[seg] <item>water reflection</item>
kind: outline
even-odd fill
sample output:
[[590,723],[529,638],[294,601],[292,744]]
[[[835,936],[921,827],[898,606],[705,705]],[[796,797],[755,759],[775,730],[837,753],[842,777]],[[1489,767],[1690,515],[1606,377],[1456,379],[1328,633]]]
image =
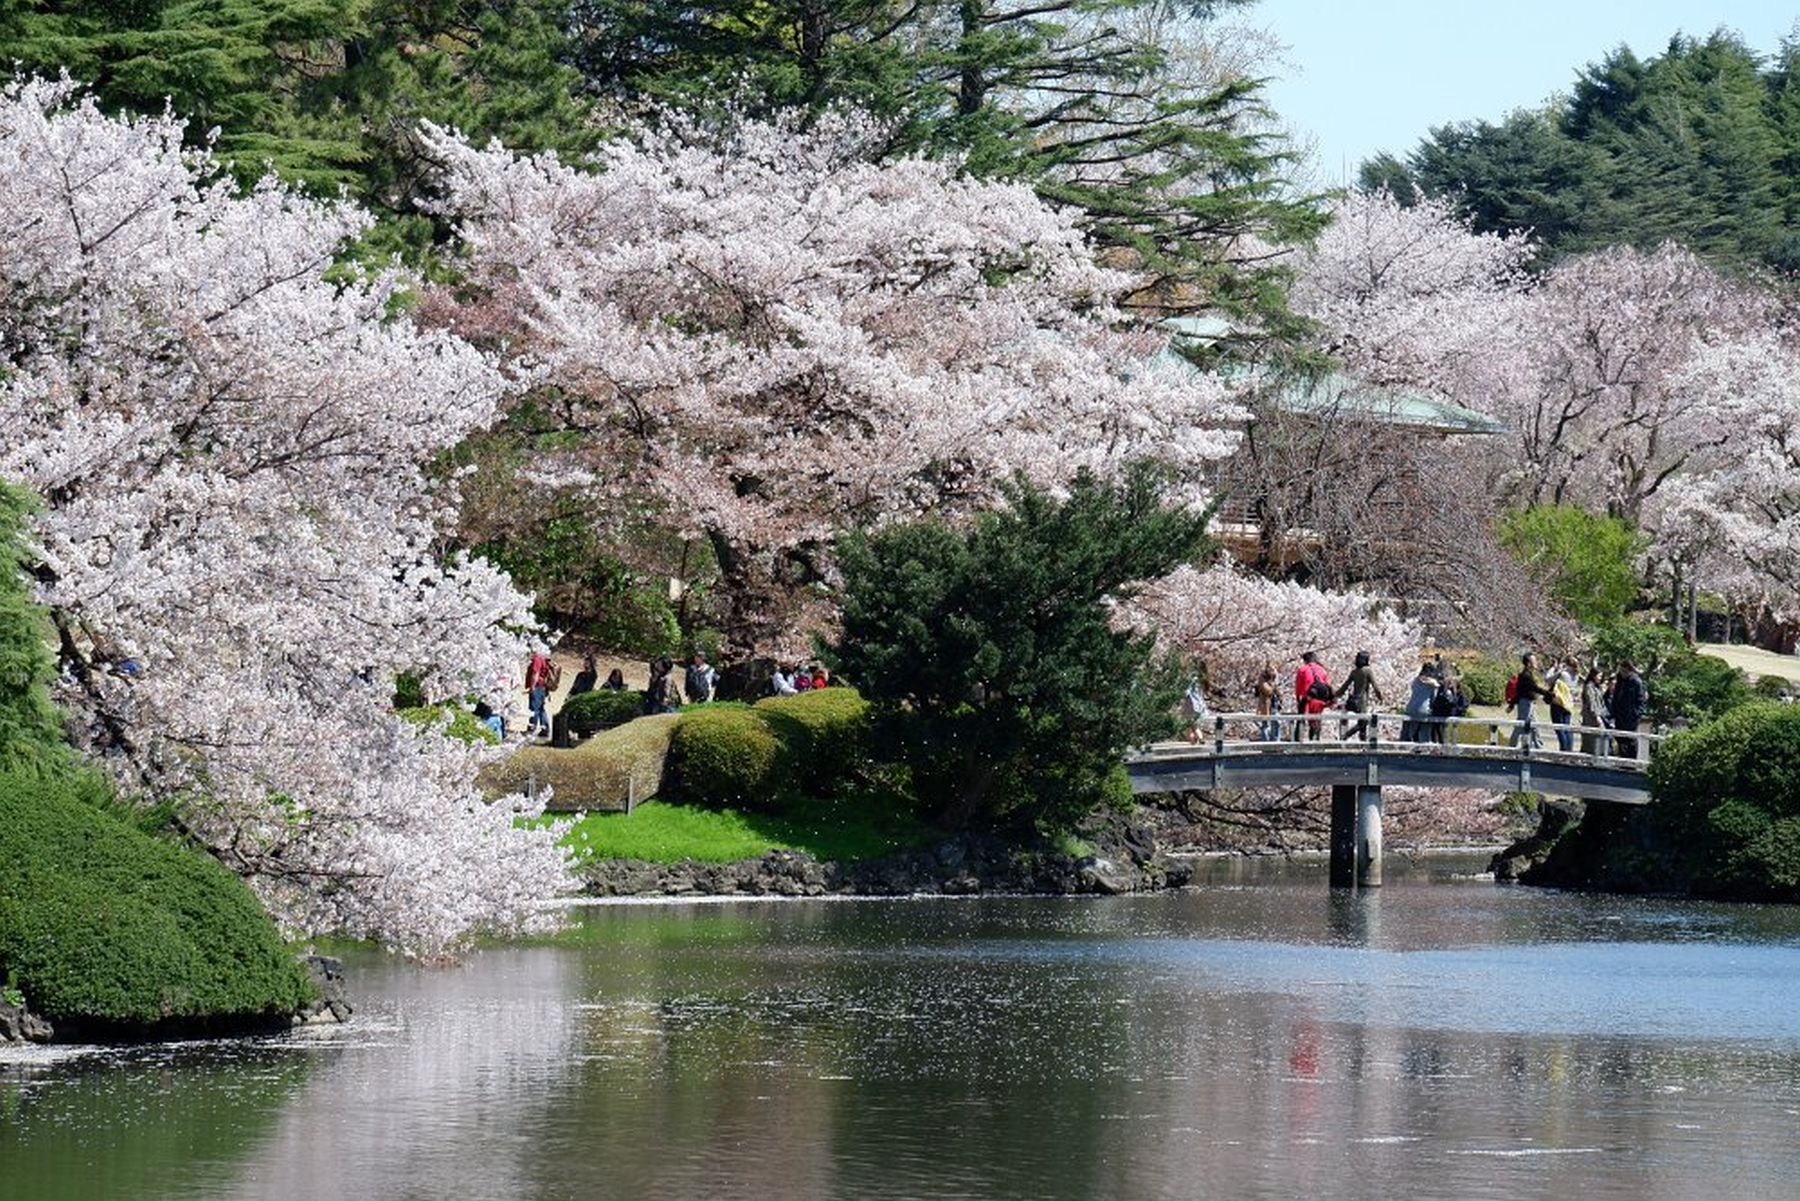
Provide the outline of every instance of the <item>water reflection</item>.
[[[124,1191],[44,1193],[57,1196],[676,1198],[1037,1198],[1249,1196],[1693,1197],[1792,1197],[1800,1165],[1800,1019],[1789,999],[1800,970],[1800,911],[1558,896],[1457,880],[1423,863],[1374,894],[1330,893],[1320,865],[1209,866],[1204,889],[1151,898],[626,906],[587,910],[566,942],[485,953],[455,972],[419,972],[375,961],[355,965],[360,1022],[339,1035],[246,1053],[221,1075],[203,1054],[170,1051],[161,1064],[73,1070],[59,1101],[3,1111],[0,1188],[95,1154],[58,1130],[159,1088],[159,1074],[192,1091],[227,1084],[258,1102],[237,1115],[216,1099],[169,1102],[217,1137],[132,1190],[128,1173],[107,1180]],[[285,1084],[257,1079],[285,1064]]]

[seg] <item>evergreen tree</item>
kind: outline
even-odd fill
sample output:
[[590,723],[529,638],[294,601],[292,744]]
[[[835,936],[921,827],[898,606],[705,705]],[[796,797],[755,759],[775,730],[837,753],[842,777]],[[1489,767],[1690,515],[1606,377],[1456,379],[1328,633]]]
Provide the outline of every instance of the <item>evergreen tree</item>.
[[1761,263],[1784,267],[1800,260],[1800,101],[1793,93],[1790,44],[1769,69],[1736,36],[1719,31],[1702,40],[1676,36],[1660,55],[1642,59],[1624,47],[1582,70],[1570,94],[1539,111],[1513,113],[1498,125],[1482,122],[1438,127],[1401,163],[1388,154],[1363,165],[1362,186],[1457,199],[1478,232],[1533,231],[1550,259],[1618,243],[1650,249],[1667,240],[1679,241],[1721,265],[1741,267]]
[[1104,800],[1125,751],[1169,732],[1181,684],[1172,664],[1157,659],[1150,638],[1115,627],[1113,605],[1205,551],[1208,515],[1165,509],[1155,474],[1141,468],[1115,486],[1082,475],[1063,501],[1022,483],[1011,489],[1009,509],[985,514],[967,531],[928,521],[850,537],[843,546],[844,629],[832,655],[835,667],[861,690],[927,806],[952,825],[1067,828]]

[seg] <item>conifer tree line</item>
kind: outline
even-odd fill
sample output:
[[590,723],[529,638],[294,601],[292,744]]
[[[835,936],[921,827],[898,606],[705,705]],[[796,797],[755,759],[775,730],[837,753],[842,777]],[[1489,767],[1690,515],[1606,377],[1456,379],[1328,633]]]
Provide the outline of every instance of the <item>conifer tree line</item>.
[[1666,241],[1680,242],[1722,268],[1768,267],[1785,273],[1800,268],[1800,35],[1790,35],[1772,55],[1759,54],[1735,34],[1721,30],[1704,37],[1675,35],[1661,53],[1641,58],[1624,46],[1579,71],[1570,90],[1537,108],[1519,110],[1500,118],[1438,126],[1403,159],[1386,152],[1362,164],[1358,180],[1364,189],[1390,189],[1404,204],[1422,196],[1447,198],[1461,207],[1479,232],[1532,233],[1542,248],[1539,265],[1601,247],[1624,244],[1649,250]]

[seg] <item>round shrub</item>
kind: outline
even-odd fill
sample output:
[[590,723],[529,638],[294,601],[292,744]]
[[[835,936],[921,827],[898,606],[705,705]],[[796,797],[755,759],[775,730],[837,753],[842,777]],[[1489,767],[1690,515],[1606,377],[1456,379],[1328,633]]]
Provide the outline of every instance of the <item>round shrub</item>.
[[567,716],[571,728],[584,733],[589,733],[614,727],[635,719],[643,713],[644,695],[641,691],[600,689],[574,695],[566,700],[560,712]]
[[20,989],[31,1006],[64,1029],[102,1036],[281,1024],[312,992],[310,981],[249,889],[219,863],[196,851],[154,838],[85,803],[64,783],[0,775],[0,983]]
[[1463,664],[1460,669],[1460,678],[1467,697],[1471,703],[1494,706],[1504,705],[1506,684],[1517,669],[1497,660],[1481,658]]
[[667,796],[686,802],[754,808],[768,808],[785,786],[782,744],[763,717],[751,708],[704,706],[684,714],[671,739],[665,786]]
[[828,795],[837,791],[842,784],[862,774],[867,756],[867,741],[870,728],[869,705],[854,688],[834,687],[788,696],[768,698],[757,702],[753,710],[767,722],[783,744],[786,775],[796,786],[813,795]]
[[1761,703],[1746,705],[1666,742],[1649,769],[1653,800],[1649,810],[1649,827],[1666,879],[1646,883],[1666,888],[1683,888],[1706,895],[1773,900],[1800,900],[1800,706]]

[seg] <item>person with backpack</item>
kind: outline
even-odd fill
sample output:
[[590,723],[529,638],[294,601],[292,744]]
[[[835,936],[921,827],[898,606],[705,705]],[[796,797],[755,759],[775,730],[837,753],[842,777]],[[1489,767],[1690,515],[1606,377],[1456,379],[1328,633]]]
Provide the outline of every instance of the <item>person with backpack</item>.
[[1536,727],[1534,701],[1550,699],[1550,692],[1542,677],[1537,657],[1534,653],[1522,655],[1522,670],[1508,682],[1508,704],[1515,707],[1517,721],[1521,723],[1512,733],[1509,745],[1515,748],[1527,743],[1532,748],[1541,748],[1541,739]]
[[526,737],[550,737],[551,725],[547,710],[548,698],[559,682],[560,672],[546,650],[541,649],[533,653],[528,663],[525,680],[530,714],[526,729]]
[[1570,726],[1575,705],[1574,692],[1575,675],[1572,666],[1564,664],[1553,669],[1548,680],[1550,718],[1554,727],[1559,748],[1562,752],[1571,752],[1574,748],[1574,736]]
[[671,658],[665,655],[649,663],[650,680],[645,693],[644,713],[653,715],[678,712],[681,704],[680,693],[673,674],[675,664]]
[[1375,724],[1369,715],[1373,709],[1371,698],[1375,701],[1384,699],[1372,671],[1370,651],[1357,651],[1352,670],[1334,695],[1334,699],[1348,697],[1344,709],[1363,716],[1352,726],[1347,723],[1343,738],[1361,740],[1370,733]]
[[1635,759],[1639,757],[1639,739],[1623,736],[1636,733],[1647,708],[1648,696],[1647,685],[1629,660],[1621,662],[1614,681],[1611,702],[1613,727],[1622,733],[1617,740],[1617,754],[1624,758]]
[[713,698],[717,680],[717,673],[707,661],[703,653],[695,651],[686,670],[684,682],[687,701],[691,704],[710,702]]
[[[1334,696],[1328,670],[1319,662],[1317,652],[1308,651],[1302,656],[1302,664],[1295,677],[1296,712],[1307,714],[1310,720],[1304,723],[1307,739],[1318,741],[1321,733],[1321,722],[1317,716],[1325,711]],[[1301,723],[1296,722],[1295,740],[1299,742],[1302,738]]]
[[1431,702],[1431,741],[1442,744],[1452,741],[1449,737],[1448,719],[1466,716],[1468,709],[1468,702],[1459,678],[1450,670],[1444,667],[1441,662],[1438,667],[1441,683]]

